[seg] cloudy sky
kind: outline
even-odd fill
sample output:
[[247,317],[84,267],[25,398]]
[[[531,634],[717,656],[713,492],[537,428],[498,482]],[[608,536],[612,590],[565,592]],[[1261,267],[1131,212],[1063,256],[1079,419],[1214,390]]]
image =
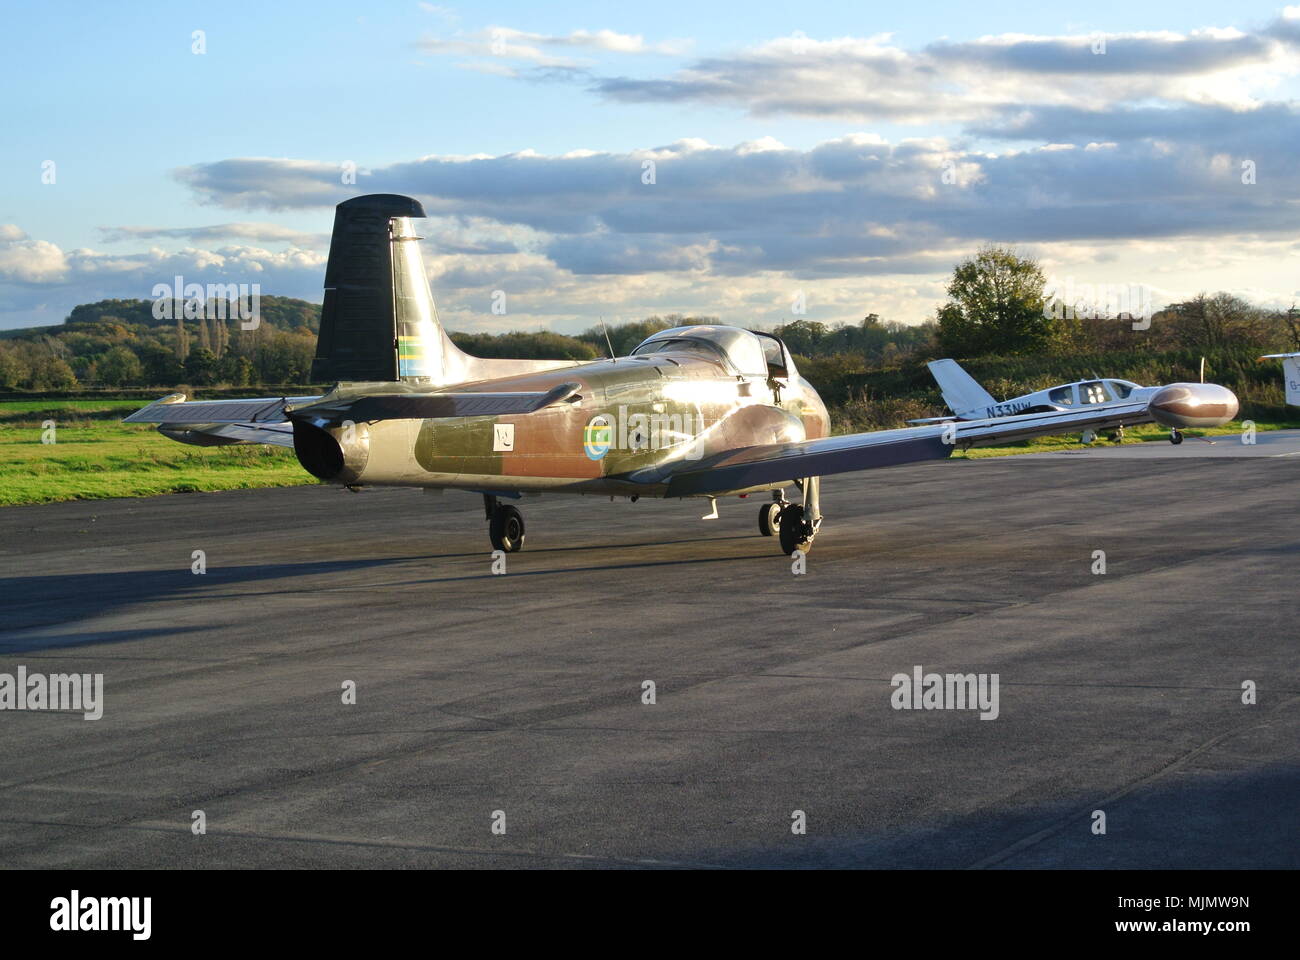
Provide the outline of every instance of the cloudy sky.
[[[852,322],[869,312],[913,323],[931,316],[953,264],[988,241],[1016,244],[1062,282],[1151,286],[1157,302],[1224,289],[1260,302],[1286,306],[1300,294],[1300,5],[1100,1],[1011,5],[715,2],[445,4],[389,2],[87,4],[46,2],[8,11],[0,51],[5,90],[0,120],[0,327],[60,323],[73,304],[109,297],[141,297],[179,273],[188,282],[257,282],[263,291],[319,301],[333,204],[362,192],[410,193],[424,201],[423,247],[442,316],[452,329],[584,329],[602,315],[610,322],[669,312],[704,312],[744,326],[787,321],[800,294],[812,319]],[[505,291],[506,316],[491,313],[496,290]]]

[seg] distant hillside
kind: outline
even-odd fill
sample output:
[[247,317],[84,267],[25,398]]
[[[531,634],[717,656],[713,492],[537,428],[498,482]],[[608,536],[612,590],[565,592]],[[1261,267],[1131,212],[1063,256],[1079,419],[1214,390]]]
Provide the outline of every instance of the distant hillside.
[[[225,304],[226,319],[158,319],[153,316],[153,300],[108,299],[75,307],[61,325],[17,329],[0,333],[0,391],[59,391],[85,387],[162,386],[196,386],[307,383],[320,320],[320,305],[297,299],[265,295],[259,301],[259,327],[243,331],[234,312]],[[209,312],[219,312],[210,303]]]
[[[107,299],[74,307],[64,322],[65,326],[114,320],[127,323],[154,327],[174,325],[174,320],[153,317],[153,301],[137,299]],[[298,299],[268,295],[261,295],[259,304],[261,320],[282,329],[304,326],[314,332],[319,330],[321,305]],[[227,307],[227,317],[233,316],[233,312]]]

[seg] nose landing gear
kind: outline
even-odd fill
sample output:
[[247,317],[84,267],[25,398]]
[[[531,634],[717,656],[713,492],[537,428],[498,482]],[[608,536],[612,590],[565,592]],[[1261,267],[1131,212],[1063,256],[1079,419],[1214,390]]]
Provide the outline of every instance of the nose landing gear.
[[771,537],[777,535],[779,530],[781,513],[788,505],[779,491],[774,494],[774,501],[760,506],[758,521],[759,532],[762,536]]
[[1176,445],[1181,444],[1184,438],[1183,433],[1178,428],[1172,428],[1170,434],[1170,443]]
[[760,532],[767,537],[776,534],[779,538],[782,553],[788,556],[796,550],[806,554],[810,550],[814,537],[822,522],[819,504],[820,478],[814,477],[796,481],[803,494],[803,504],[793,504],[780,499],[763,506],[760,511],[759,522]]

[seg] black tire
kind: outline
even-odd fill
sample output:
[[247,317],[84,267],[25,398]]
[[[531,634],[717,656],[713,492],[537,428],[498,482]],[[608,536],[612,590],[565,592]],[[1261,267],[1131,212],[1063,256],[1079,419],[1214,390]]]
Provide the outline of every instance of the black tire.
[[508,553],[522,550],[525,539],[525,524],[521,513],[516,507],[506,505],[497,507],[492,516],[489,529],[491,542],[494,549]]
[[766,537],[776,536],[778,532],[782,507],[781,503],[773,501],[760,507],[758,522],[760,534]]
[[1182,432],[1174,429],[1171,433],[1170,440],[1171,444],[1177,445],[1182,443],[1184,438]]
[[782,552],[786,555],[791,555],[797,548],[807,552],[806,535],[804,527],[804,510],[801,505],[791,504],[785,507],[780,514],[779,537]]

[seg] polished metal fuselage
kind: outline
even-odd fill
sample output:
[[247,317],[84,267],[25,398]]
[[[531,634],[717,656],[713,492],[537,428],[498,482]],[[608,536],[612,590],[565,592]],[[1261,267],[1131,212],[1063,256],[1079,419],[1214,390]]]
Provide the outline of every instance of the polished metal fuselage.
[[829,435],[827,410],[811,384],[797,376],[788,381],[734,375],[721,364],[699,356],[659,354],[578,364],[555,370],[456,385],[456,392],[546,391],[566,382],[580,384],[575,399],[527,414],[414,420],[386,420],[328,429],[343,449],[347,469],[336,481],[358,486],[383,485],[462,489],[489,492],[559,492],[620,495],[663,496],[670,472],[723,452],[759,444],[792,442]]

